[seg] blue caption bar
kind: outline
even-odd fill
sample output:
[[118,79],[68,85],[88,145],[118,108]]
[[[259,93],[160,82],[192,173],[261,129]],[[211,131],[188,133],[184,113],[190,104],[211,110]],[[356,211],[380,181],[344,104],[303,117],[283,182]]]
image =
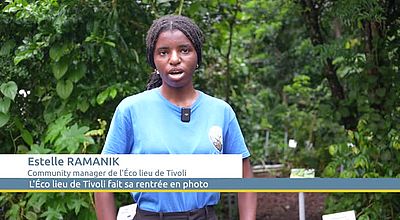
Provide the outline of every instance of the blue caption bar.
[[151,178],[143,179],[109,178],[79,178],[75,179],[61,178],[0,178],[0,191],[15,191],[19,190],[23,191],[70,190],[100,190],[129,190],[138,191],[142,190],[189,191],[199,190],[208,191],[215,191],[219,190],[223,191],[232,190],[267,191],[265,190],[278,191],[290,190],[294,191],[309,190],[332,191],[336,190],[341,191],[361,190],[370,191],[400,191],[400,178],[349,178],[345,179],[339,178],[312,178],[308,179],[273,178],[253,178],[249,179],[231,178],[202,178],[184,179],[180,178],[162,179]]

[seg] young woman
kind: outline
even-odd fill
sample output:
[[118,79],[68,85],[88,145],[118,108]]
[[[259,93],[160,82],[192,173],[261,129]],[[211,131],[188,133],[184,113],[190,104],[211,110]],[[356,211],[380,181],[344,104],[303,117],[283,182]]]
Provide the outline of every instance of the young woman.
[[[226,102],[212,97],[194,88],[192,79],[194,73],[201,63],[202,59],[202,52],[203,34],[197,25],[187,17],[168,15],[154,21],[147,34],[146,42],[148,62],[155,70],[150,78],[147,91],[125,98],[118,106],[113,117],[102,154],[241,154],[243,158],[243,174],[244,178],[253,177],[248,157],[250,156],[234,112]],[[189,219],[194,220],[217,219],[213,206],[217,204],[219,199],[219,193],[209,192],[187,192],[149,193],[131,193],[138,207],[135,219],[139,220],[164,219]],[[113,193],[95,193],[97,217],[101,220],[108,220],[117,218]],[[255,219],[256,205],[256,193],[238,193],[240,220]]]

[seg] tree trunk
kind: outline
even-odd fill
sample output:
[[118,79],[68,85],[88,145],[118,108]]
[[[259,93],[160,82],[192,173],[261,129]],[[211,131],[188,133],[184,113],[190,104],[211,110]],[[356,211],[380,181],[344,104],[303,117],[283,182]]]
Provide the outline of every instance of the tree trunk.
[[[320,13],[320,8],[323,7],[312,0],[299,0],[303,10],[302,14],[305,20],[306,26],[308,27],[309,31],[310,38],[314,46],[321,45],[325,43],[322,33],[319,19]],[[336,107],[338,107],[341,101],[346,99],[345,95],[344,90],[338,78],[337,74],[336,69],[333,64],[333,58],[327,58],[326,63],[324,69],[324,74],[328,82]],[[356,128],[357,120],[355,117],[350,115],[342,118],[342,122],[346,128],[352,130]]]

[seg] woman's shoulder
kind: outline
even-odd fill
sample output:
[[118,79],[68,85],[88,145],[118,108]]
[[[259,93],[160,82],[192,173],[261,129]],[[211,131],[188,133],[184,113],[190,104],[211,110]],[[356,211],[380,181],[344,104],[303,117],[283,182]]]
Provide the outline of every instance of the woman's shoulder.
[[130,96],[126,97],[119,103],[118,108],[130,108],[134,106],[145,104],[147,104],[156,98],[157,96],[155,89],[151,89],[153,90],[147,90]]
[[199,91],[202,93],[204,102],[208,105],[216,106],[217,107],[226,109],[231,110],[232,110],[232,107],[224,100],[220,98],[212,96],[204,92]]

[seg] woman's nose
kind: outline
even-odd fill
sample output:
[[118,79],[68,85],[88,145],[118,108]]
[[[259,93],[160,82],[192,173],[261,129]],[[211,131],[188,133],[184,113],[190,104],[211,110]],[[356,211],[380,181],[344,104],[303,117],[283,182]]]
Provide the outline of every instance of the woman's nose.
[[177,52],[173,51],[170,58],[170,64],[172,65],[176,65],[180,63],[181,61],[180,57],[179,57]]

